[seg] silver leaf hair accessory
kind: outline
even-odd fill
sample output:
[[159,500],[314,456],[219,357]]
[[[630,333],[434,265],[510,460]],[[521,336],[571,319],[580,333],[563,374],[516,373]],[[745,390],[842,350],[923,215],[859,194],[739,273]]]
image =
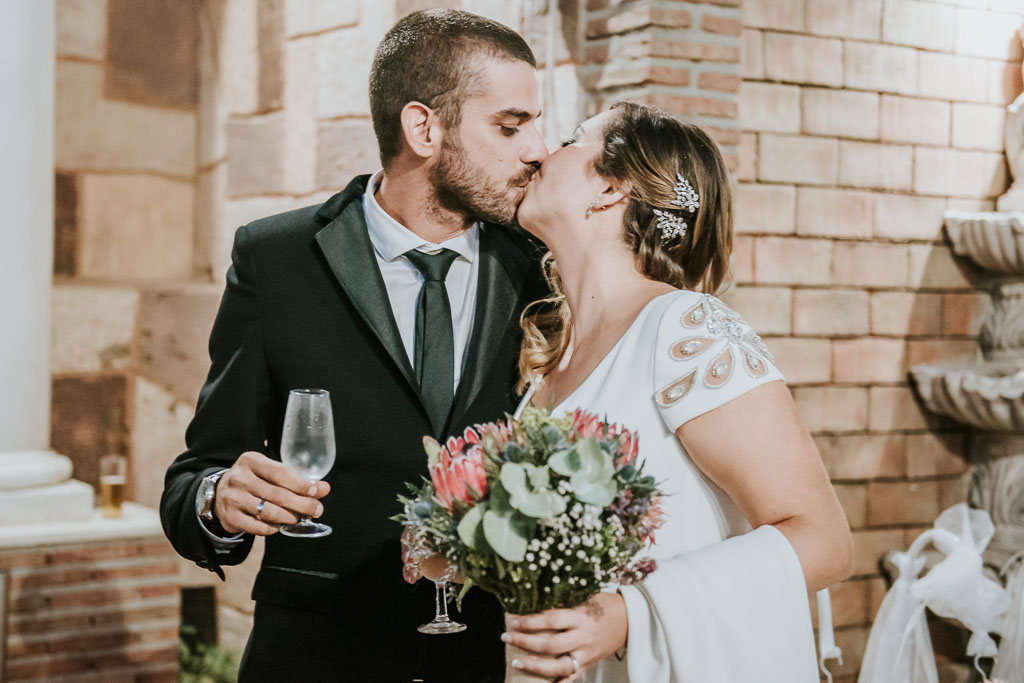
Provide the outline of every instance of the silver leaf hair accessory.
[[676,173],[677,182],[673,189],[677,198],[670,203],[693,214],[699,207],[699,196],[687,180],[681,174]]
[[679,216],[673,212],[654,209],[654,213],[657,217],[656,226],[662,230],[662,240],[668,242],[676,237],[685,235],[687,228],[687,223]]

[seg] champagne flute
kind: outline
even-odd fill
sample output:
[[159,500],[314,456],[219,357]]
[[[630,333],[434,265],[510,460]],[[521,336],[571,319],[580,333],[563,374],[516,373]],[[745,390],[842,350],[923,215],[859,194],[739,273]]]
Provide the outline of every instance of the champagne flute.
[[[329,392],[321,389],[297,389],[289,392],[285,415],[280,453],[283,462],[311,482],[318,481],[331,470],[336,456],[335,433]],[[279,530],[286,536],[301,538],[315,538],[329,535],[332,531],[331,527],[322,523],[312,521],[309,517],[302,517],[298,523],[282,525]]]
[[435,616],[432,622],[421,625],[416,629],[421,633],[430,634],[447,634],[460,632],[466,630],[467,625],[450,620],[447,607],[446,584],[455,575],[455,568],[443,556],[432,553],[423,553],[420,557],[418,568],[423,576],[433,581],[435,585],[436,597]]

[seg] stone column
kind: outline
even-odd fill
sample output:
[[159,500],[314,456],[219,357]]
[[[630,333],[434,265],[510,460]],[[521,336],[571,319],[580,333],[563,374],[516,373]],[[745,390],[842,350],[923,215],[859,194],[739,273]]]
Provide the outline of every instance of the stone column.
[[55,40],[55,0],[34,0],[30,2],[0,3],[0,92],[5,93],[5,104],[0,109],[0,134],[4,151],[0,158],[0,222],[3,244],[0,254],[0,524],[18,521],[65,519],[87,516],[92,506],[92,487],[70,480],[71,462],[49,451],[50,379],[49,355],[53,248],[53,231]]

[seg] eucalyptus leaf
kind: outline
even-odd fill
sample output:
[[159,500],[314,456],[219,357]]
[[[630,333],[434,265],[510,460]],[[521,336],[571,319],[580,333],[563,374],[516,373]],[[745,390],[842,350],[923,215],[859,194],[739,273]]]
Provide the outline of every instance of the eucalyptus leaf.
[[579,455],[574,446],[554,453],[548,461],[548,466],[554,471],[562,476],[569,477],[580,470],[581,467]]
[[617,492],[617,488],[614,481],[610,479],[603,482],[596,482],[580,479],[573,478],[571,481],[576,499],[582,502],[604,508],[611,504],[615,497]]
[[563,513],[566,506],[564,499],[550,488],[550,473],[547,467],[540,467],[527,463],[520,464],[506,463],[501,470],[501,484],[509,493],[511,506],[529,517],[538,518],[551,517]]
[[530,518],[517,512],[507,515],[498,514],[492,510],[488,510],[484,513],[483,522],[484,535],[487,541],[496,554],[510,562],[520,562],[524,559],[528,542],[532,536],[535,529],[535,522]]
[[487,502],[482,502],[469,509],[458,525],[457,529],[460,539],[471,549],[479,552],[488,550],[482,527],[484,514],[487,509]]

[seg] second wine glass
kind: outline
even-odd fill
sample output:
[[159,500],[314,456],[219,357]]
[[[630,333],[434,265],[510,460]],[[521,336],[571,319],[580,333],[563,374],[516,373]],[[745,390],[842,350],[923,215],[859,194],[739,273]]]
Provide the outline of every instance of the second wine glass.
[[[280,452],[282,462],[311,482],[319,481],[332,469],[336,455],[335,432],[329,391],[321,389],[297,389],[289,392],[285,415]],[[302,538],[315,538],[325,536],[332,532],[331,526],[303,517],[298,523],[282,525],[279,530],[286,536]]]

